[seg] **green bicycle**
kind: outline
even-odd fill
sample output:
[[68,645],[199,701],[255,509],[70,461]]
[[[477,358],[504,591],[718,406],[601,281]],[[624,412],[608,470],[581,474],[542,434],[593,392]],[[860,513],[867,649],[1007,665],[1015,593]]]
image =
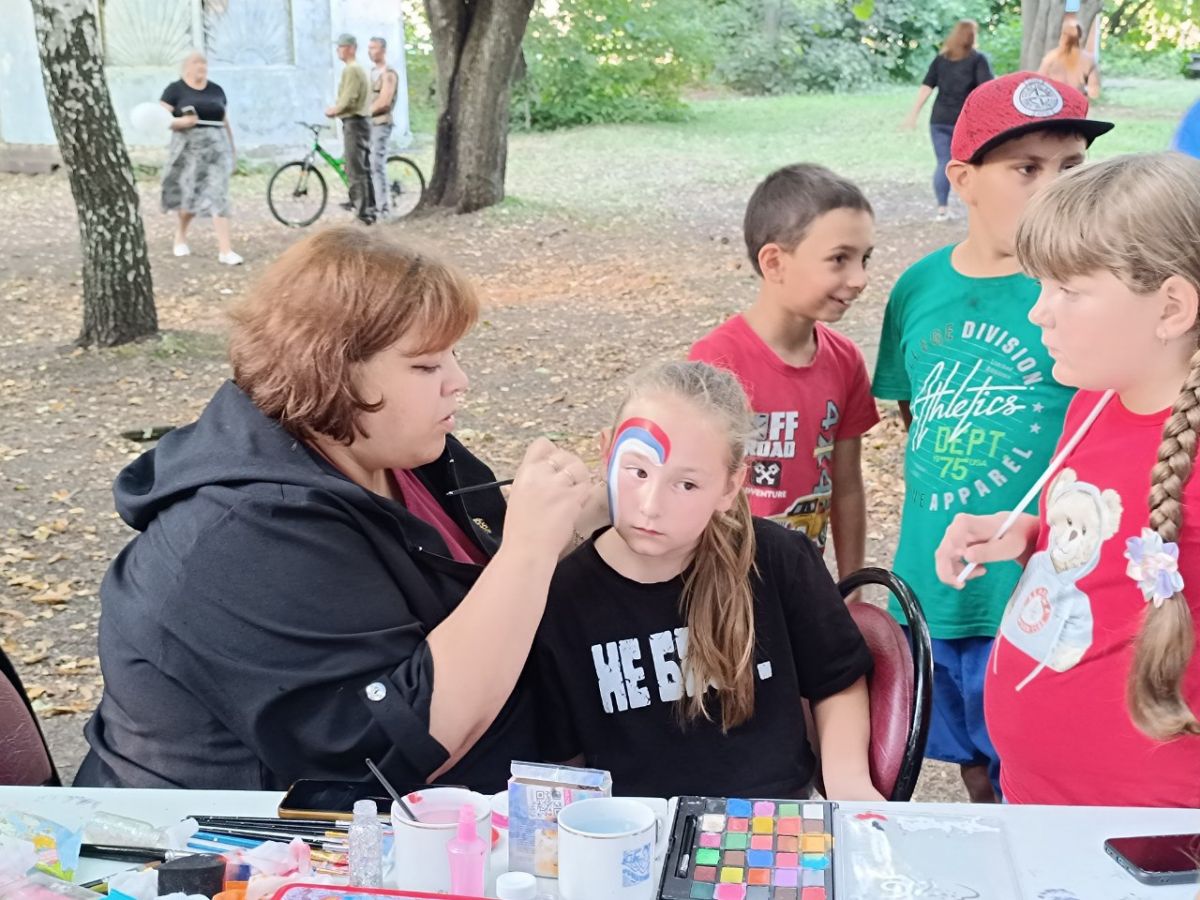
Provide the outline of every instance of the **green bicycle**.
[[[316,164],[319,157],[333,170],[348,188],[348,180],[343,161],[329,153],[320,144],[319,135],[326,125],[298,122],[313,133],[313,145],[304,159],[285,163],[272,174],[267,187],[267,201],[273,216],[287,227],[306,227],[316,221],[324,211],[329,197],[325,179]],[[389,213],[391,218],[401,218],[410,214],[418,206],[425,187],[425,179],[415,162],[404,156],[392,155],[387,158],[385,170],[389,194]]]

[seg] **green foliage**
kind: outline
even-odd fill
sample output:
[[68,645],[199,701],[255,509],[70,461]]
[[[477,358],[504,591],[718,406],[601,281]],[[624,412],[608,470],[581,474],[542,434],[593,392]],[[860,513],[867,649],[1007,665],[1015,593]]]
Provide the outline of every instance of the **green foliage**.
[[539,2],[530,20],[523,45],[526,73],[514,85],[512,112],[514,126],[537,130],[592,123],[677,120],[686,116],[687,107],[680,97],[684,86],[698,77],[708,65],[710,40],[699,0],[562,0],[553,6]]
[[404,21],[405,64],[408,87],[410,126],[413,131],[432,132],[436,126],[437,104],[435,93],[435,63],[424,5],[420,0],[400,0]]
[[1174,79],[1180,76],[1188,61],[1188,55],[1175,47],[1160,45],[1152,50],[1143,48],[1126,40],[1112,40],[1102,47],[1100,67],[1104,76],[1127,76],[1158,79]]
[[720,82],[747,93],[848,92],[883,82],[909,82],[922,75],[952,25],[960,18],[985,18],[998,0],[950,0],[934,3],[917,0],[790,0],[710,0],[717,51],[713,75]]
[[1021,21],[1019,15],[999,19],[988,27],[982,21],[978,42],[978,49],[986,55],[994,73],[1000,75],[1018,71],[1020,67],[1022,36]]

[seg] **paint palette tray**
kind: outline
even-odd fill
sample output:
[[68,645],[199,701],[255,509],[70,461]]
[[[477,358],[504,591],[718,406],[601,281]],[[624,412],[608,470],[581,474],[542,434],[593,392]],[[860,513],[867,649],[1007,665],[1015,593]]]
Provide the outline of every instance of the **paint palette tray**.
[[833,816],[836,803],[792,800],[761,800],[680,796],[670,836],[659,895],[660,900],[830,900],[834,899]]

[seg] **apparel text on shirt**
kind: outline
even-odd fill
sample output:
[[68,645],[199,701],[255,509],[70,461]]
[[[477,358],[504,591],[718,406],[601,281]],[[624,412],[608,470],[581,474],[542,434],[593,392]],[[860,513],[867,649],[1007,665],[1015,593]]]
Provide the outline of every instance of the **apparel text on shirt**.
[[[993,384],[990,374],[974,383],[985,363],[981,358],[963,377],[961,364],[940,362],[933,367],[912,401],[913,426],[912,447],[918,449],[934,427],[934,460],[943,464],[941,476],[963,481],[970,477],[968,467],[996,461],[1004,431],[973,426],[973,416],[1011,415],[1027,409],[1019,394],[1044,381],[1042,373],[1036,371],[1037,361],[1019,339],[1000,326],[968,319],[963,324],[959,337],[995,346],[1009,358],[1023,375],[1021,384]],[[1001,454],[998,461],[984,476],[954,490],[918,496],[917,500],[931,511],[947,509],[955,503],[966,504],[972,496],[985,497],[991,492],[988,482],[999,488],[1009,480],[1004,470],[1014,475],[1020,473],[1023,465],[1018,460],[1028,460],[1034,453],[1029,449],[1014,446],[1010,453]],[[937,345],[954,339],[953,326],[947,326],[944,333],[940,330],[930,339]],[[983,451],[987,461],[972,458],[976,451]],[[1040,412],[1040,404],[1034,404],[1034,412]]]
[[[652,703],[650,689],[646,684],[646,669],[638,664],[643,654],[638,637],[593,644],[590,648],[604,710],[608,714],[646,707]],[[680,700],[685,690],[688,697],[696,695],[694,678],[690,671],[685,680],[681,668],[687,654],[688,628],[685,626],[648,635],[649,650],[657,687],[658,701],[665,703]],[[765,661],[757,665],[759,680],[766,680],[772,676],[771,662]]]

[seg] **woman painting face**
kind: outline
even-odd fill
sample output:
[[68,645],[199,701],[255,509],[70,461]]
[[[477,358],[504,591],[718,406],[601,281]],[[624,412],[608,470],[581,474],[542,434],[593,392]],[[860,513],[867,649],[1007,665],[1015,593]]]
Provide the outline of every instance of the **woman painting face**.
[[360,433],[349,447],[362,466],[376,470],[394,468],[410,469],[436,461],[444,451],[446,437],[455,427],[455,414],[469,381],[458,362],[453,346],[434,352],[417,352],[429,343],[421,334],[408,334],[361,364],[357,379],[359,395],[368,403],[383,402],[379,410],[361,413],[358,420]]

